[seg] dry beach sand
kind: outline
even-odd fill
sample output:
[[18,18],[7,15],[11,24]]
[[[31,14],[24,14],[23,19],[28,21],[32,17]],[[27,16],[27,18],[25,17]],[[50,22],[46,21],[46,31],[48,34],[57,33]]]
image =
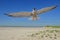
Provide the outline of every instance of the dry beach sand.
[[19,27],[0,27],[0,40],[60,40],[60,28],[48,28],[44,27],[38,28],[33,28],[25,27],[27,28]]

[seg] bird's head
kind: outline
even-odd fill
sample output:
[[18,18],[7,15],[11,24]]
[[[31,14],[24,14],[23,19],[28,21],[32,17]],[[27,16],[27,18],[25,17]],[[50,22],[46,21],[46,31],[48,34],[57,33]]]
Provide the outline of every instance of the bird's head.
[[33,10],[36,10],[36,8],[33,8]]

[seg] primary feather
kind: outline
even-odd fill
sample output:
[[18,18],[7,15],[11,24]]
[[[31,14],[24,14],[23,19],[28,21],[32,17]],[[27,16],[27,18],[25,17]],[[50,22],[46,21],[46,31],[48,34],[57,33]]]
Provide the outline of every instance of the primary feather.
[[8,14],[8,16],[17,17],[27,17],[32,16],[32,13],[30,12],[19,12],[17,13],[12,13]]
[[43,8],[37,11],[37,14],[40,14],[46,12],[55,8],[56,8],[56,6],[53,6],[49,7]]

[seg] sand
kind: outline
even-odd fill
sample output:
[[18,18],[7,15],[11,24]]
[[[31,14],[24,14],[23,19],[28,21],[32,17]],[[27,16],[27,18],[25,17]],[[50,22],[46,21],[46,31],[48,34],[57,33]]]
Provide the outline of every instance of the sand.
[[0,27],[0,40],[60,40],[60,28],[47,28],[43,27],[39,28],[39,27],[32,28],[26,27],[27,28],[21,27]]

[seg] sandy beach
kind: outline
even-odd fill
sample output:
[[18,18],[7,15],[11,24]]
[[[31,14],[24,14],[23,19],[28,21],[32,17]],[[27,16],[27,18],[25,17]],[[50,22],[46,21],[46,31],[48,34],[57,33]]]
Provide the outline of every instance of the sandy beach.
[[25,27],[27,28],[21,27],[0,27],[0,40],[60,40],[60,28],[47,28],[43,27],[39,28],[38,27],[34,28]]

